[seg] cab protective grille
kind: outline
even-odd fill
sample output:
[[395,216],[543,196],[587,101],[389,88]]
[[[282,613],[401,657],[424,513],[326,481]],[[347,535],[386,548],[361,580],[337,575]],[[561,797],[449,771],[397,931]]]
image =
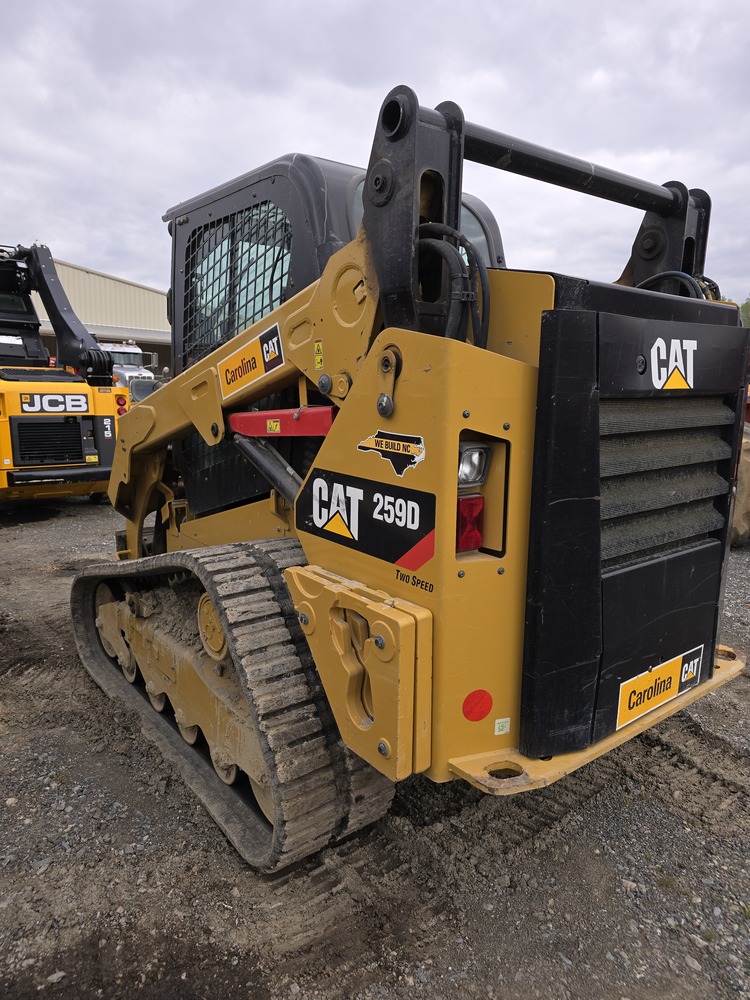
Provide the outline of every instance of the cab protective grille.
[[283,211],[269,200],[234,212],[213,222],[196,228],[188,241],[185,260],[185,300],[183,321],[182,364],[185,369],[269,313],[282,302],[287,283],[291,258],[291,226]]

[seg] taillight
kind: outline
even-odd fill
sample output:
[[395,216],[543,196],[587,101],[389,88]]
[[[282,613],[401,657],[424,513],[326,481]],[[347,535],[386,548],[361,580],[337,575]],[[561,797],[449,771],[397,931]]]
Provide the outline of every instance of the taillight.
[[117,395],[115,401],[117,405],[117,415],[121,416],[127,412],[127,398],[122,395]]
[[458,497],[457,512],[456,551],[461,552],[475,550],[481,548],[483,543],[484,498],[482,495],[473,494]]

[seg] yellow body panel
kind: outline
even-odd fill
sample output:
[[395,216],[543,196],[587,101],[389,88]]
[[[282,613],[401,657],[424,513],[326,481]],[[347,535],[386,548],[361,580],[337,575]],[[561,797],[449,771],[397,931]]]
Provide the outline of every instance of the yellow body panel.
[[[468,344],[391,328],[380,333],[315,461],[311,478],[317,469],[380,483],[384,496],[403,487],[436,497],[434,554],[415,570],[336,543],[336,519],[319,535],[297,530],[309,562],[397,598],[422,604],[433,618],[431,754],[428,774],[434,781],[450,779],[450,758],[517,746],[525,608],[526,568],[536,392],[536,364],[541,310],[552,306],[554,286],[550,276],[493,272],[493,316],[489,351],[481,351]],[[491,473],[485,486],[485,545],[497,547],[495,553],[456,553],[457,468],[459,440],[486,440],[493,447]],[[368,444],[379,431],[423,439],[424,454],[399,476],[382,452]],[[395,384],[393,416],[384,420],[376,411],[382,353],[396,350],[401,368]],[[483,718],[470,722],[463,705],[482,691],[485,703],[492,705]],[[339,697],[335,683],[325,683],[333,705]],[[529,359],[525,362],[498,353],[506,348]],[[512,286],[523,283],[522,296]]]
[[8,484],[8,476],[6,472],[0,472],[0,502],[15,501],[51,500],[61,498],[79,496],[89,496],[96,493],[106,494],[109,479],[85,483],[72,483],[54,482],[48,483],[34,482],[20,486]]
[[261,538],[283,538],[293,536],[294,533],[289,524],[292,512],[280,506],[278,514],[267,500],[263,500],[238,509],[243,513],[238,517],[238,510],[223,511],[197,519],[191,517],[180,523],[178,530],[169,530],[167,536],[167,546],[169,551],[174,551],[227,543],[229,541],[249,541]]
[[[381,334],[316,459],[315,468],[380,482],[384,491],[402,485],[392,467],[377,453],[359,451],[357,445],[386,424],[376,411],[379,347],[397,346],[403,363],[395,392],[395,412],[387,423],[389,431],[424,438],[425,459],[404,473],[403,486],[436,497],[434,555],[413,571],[338,544],[298,530],[308,561],[401,599],[419,602],[432,613],[434,626],[433,650],[432,743],[430,778],[449,779],[448,760],[459,753],[477,753],[498,746],[513,746],[517,738],[525,601],[525,586],[536,382],[535,368],[517,361],[481,351],[460,342],[434,339],[408,331],[386,330]],[[499,490],[486,496],[485,520],[506,542],[504,554],[455,553],[458,448],[461,435],[501,438],[507,460],[508,497]],[[477,689],[490,692],[493,711],[481,722],[469,722],[462,710],[463,701]],[[511,719],[506,735],[495,737],[496,718]]]
[[642,732],[672,715],[741,674],[746,666],[744,659],[736,656],[732,650],[720,649],[714,665],[714,675],[700,685],[689,689],[669,703],[664,703],[618,730],[580,751],[561,754],[546,760],[529,758],[515,751],[461,757],[450,761],[450,770],[483,791],[495,795],[508,795],[546,786],[609,752]]

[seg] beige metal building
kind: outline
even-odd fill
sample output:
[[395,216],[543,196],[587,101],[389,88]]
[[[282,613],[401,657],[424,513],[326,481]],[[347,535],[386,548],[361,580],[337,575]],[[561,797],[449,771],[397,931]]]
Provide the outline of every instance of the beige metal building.
[[[90,332],[101,342],[118,342],[132,340],[146,352],[158,354],[158,366],[172,368],[170,327],[167,318],[166,293],[162,291],[66,262],[55,260],[56,268],[62,285],[77,316]],[[42,325],[41,332],[45,343],[51,354],[55,355],[55,341],[47,314],[38,295],[31,293]]]

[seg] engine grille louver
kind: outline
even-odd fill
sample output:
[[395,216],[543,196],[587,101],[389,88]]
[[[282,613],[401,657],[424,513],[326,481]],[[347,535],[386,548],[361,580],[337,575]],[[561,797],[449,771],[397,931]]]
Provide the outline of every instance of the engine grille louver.
[[601,519],[602,568],[607,569],[627,564],[632,559],[671,551],[693,543],[723,529],[724,519],[714,506],[714,498],[727,494],[730,484],[717,472],[717,463],[731,458],[731,448],[722,435],[722,428],[733,425],[734,415],[721,398],[667,398],[655,400],[632,399],[601,400],[599,413],[600,433]]
[[84,455],[80,423],[76,422],[49,421],[36,419],[18,423],[17,428],[18,453],[15,457],[15,464],[25,466],[60,465],[84,462]]

